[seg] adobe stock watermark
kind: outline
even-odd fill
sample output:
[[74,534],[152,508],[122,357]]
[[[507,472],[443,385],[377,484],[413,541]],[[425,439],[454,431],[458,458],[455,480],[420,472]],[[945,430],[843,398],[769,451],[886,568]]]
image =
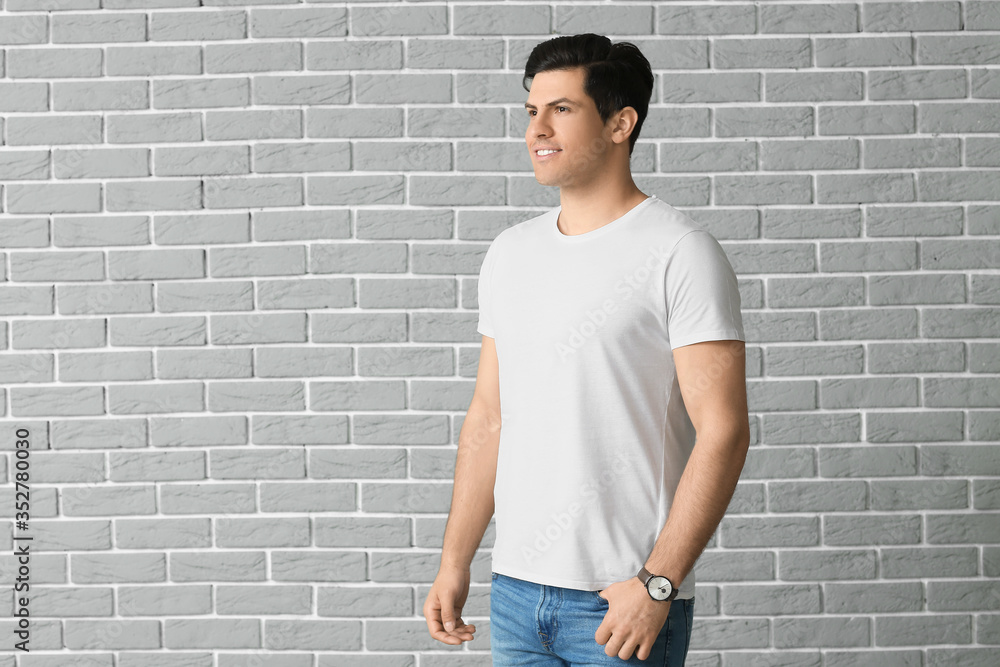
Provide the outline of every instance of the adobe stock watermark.
[[615,485],[623,475],[632,470],[626,457],[619,453],[609,466],[605,468],[597,479],[583,484],[580,491],[581,501],[572,501],[561,508],[548,514],[550,520],[543,529],[536,529],[533,534],[531,546],[521,546],[521,554],[529,564],[533,562],[566,535],[582,514],[599,501],[604,491]]

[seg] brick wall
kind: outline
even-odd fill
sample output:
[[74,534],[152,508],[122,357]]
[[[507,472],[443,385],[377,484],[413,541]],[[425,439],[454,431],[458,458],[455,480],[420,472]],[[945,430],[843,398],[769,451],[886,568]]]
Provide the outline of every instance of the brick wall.
[[[31,535],[31,653],[14,655],[14,620],[1,618],[0,666],[488,666],[489,530],[473,565],[474,583],[464,617],[480,627],[475,642],[454,648],[430,639],[420,610],[436,570],[449,505],[457,436],[472,392],[478,353],[476,278],[487,244],[501,230],[558,204],[558,191],[536,184],[524,144],[522,65],[532,46],[552,35],[593,31],[638,43],[655,68],[657,89],[631,163],[638,187],[686,211],[720,239],[740,278],[748,343],[748,382],[754,444],[729,514],[698,565],[697,618],[689,666],[996,666],[1000,650],[1000,3],[991,1],[849,2],[331,2],[195,0],[0,0],[0,417],[3,610],[14,612],[15,535]],[[14,487],[20,459],[30,463],[30,528],[14,531]],[[29,434],[30,457],[17,458],[18,428]]]

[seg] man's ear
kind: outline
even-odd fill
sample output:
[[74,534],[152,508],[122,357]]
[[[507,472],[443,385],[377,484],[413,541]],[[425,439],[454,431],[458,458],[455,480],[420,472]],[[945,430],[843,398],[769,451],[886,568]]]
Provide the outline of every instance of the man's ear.
[[618,143],[627,142],[638,121],[638,115],[635,109],[629,105],[616,112],[609,121],[613,123],[612,130],[612,141]]

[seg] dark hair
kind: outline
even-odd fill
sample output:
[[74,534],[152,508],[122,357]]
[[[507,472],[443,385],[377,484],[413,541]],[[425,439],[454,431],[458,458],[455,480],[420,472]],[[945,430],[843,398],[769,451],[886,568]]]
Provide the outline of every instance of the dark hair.
[[585,70],[584,90],[594,101],[602,122],[607,122],[611,115],[627,106],[634,107],[639,117],[629,137],[629,154],[631,155],[647,114],[654,83],[650,63],[634,43],[626,42],[612,43],[608,37],[590,33],[560,36],[536,45],[527,59],[521,86],[530,91],[530,80],[539,72],[580,68]]

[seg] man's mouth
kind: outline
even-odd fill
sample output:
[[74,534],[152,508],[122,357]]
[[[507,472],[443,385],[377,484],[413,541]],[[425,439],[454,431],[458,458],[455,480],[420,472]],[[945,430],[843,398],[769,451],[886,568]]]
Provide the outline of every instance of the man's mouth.
[[544,149],[536,152],[536,158],[540,160],[545,159],[562,151],[560,149]]

